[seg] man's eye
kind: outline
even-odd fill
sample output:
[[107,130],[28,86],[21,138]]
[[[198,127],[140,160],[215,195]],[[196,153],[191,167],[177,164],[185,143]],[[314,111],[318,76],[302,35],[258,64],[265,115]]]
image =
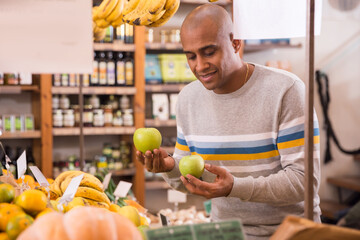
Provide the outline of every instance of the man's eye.
[[188,56],[186,57],[190,60],[194,60],[195,58],[195,56],[193,54],[192,56]]
[[211,56],[216,52],[214,51],[209,51],[204,53],[206,57],[207,56]]

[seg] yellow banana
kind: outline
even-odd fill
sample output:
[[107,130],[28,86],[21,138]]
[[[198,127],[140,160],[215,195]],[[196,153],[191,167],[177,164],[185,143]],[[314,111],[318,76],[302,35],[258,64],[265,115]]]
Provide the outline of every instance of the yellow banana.
[[149,25],[149,27],[158,27],[164,25],[177,11],[180,5],[180,0],[167,0],[167,1],[164,8],[165,8],[166,11],[159,20]]
[[50,189],[60,196],[62,196],[62,194],[63,194],[61,190],[60,185],[63,181],[68,175],[72,174],[73,171],[67,171],[62,173],[54,180],[53,184],[50,185]]
[[118,1],[115,7],[111,13],[106,17],[106,21],[108,22],[112,22],[120,16],[121,16],[123,10],[125,5],[125,1],[127,0],[118,0]]
[[110,205],[110,201],[106,194],[103,192],[101,192],[92,188],[80,186],[77,190],[75,197],[81,197],[89,199],[100,202],[104,202]]
[[85,198],[83,198],[87,203],[89,206],[93,206],[103,208],[109,209],[109,204],[108,204],[105,202],[100,202]]
[[111,24],[108,22],[104,19],[97,19],[95,22],[98,27],[101,28],[106,28]]
[[157,21],[165,14],[166,10],[165,9],[159,12],[159,13],[155,15],[149,14],[144,15],[136,19],[131,23],[134,25],[140,25],[145,26]]
[[98,19],[97,12],[99,8],[99,6],[94,6],[92,9],[92,17],[93,21],[94,21]]
[[111,21],[111,25],[115,28],[123,24],[124,23],[122,18],[122,16],[123,18],[122,13],[119,17],[112,22]]
[[122,15],[125,15],[133,11],[139,4],[139,2],[142,0],[128,0],[127,3],[126,3],[122,13]]
[[97,18],[104,19],[109,16],[114,9],[117,4],[118,0],[103,0],[99,6],[99,8],[97,12]]
[[83,178],[81,181],[79,186],[83,186],[93,188],[99,191],[103,192],[103,186],[99,179],[94,176],[90,174],[79,171],[77,171],[70,175],[62,182],[61,187],[62,192],[65,192],[66,189],[70,183],[73,178],[82,174],[84,174]]
[[70,183],[73,178],[82,174],[84,173],[80,171],[71,171],[71,174],[67,175],[67,176],[60,185],[60,190],[61,188],[62,193],[64,193],[67,187]]
[[[142,7],[138,7],[133,11],[123,17],[123,20],[128,23],[134,25],[147,25],[151,23],[156,19],[160,18],[164,13],[162,12],[165,5],[166,4],[166,0],[143,0],[140,5],[142,5]],[[162,11],[161,16],[157,16],[161,13]]]

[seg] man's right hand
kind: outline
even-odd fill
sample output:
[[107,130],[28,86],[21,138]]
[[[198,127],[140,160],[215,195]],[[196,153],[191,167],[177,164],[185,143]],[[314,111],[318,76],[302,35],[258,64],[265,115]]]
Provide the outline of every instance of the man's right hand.
[[154,148],[153,153],[150,151],[146,151],[145,154],[144,154],[139,151],[136,152],[136,159],[142,163],[149,172],[159,173],[160,172],[168,172],[172,170],[174,168],[175,164],[175,160],[170,156],[168,156],[168,154],[164,149],[160,148],[159,149],[155,149]]

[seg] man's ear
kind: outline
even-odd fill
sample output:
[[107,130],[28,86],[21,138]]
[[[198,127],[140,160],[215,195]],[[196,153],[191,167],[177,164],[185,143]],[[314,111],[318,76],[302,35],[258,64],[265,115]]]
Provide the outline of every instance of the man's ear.
[[237,39],[234,39],[233,33],[230,33],[230,39],[232,43],[232,45],[235,51],[235,53],[238,53],[241,47],[241,40]]

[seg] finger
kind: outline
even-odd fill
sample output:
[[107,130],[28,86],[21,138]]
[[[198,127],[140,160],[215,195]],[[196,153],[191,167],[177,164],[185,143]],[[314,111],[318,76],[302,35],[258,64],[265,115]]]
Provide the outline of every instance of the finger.
[[209,191],[211,187],[212,184],[210,183],[204,182],[206,181],[201,181],[201,180],[189,174],[186,176],[189,182],[197,188],[202,190]]
[[153,156],[150,151],[147,151],[145,154],[145,164],[144,164],[147,170],[150,171],[152,170],[153,160]]
[[139,151],[136,151],[136,156],[137,160],[141,162],[143,165],[144,163],[144,158],[143,154]]
[[153,166],[152,164],[153,170],[158,171],[159,171],[160,165],[161,165],[160,162],[160,155],[158,150],[154,150],[153,159]]
[[227,172],[227,170],[221,167],[213,165],[207,164],[205,164],[205,169],[212,173],[214,173],[214,174],[222,176],[226,174]]

